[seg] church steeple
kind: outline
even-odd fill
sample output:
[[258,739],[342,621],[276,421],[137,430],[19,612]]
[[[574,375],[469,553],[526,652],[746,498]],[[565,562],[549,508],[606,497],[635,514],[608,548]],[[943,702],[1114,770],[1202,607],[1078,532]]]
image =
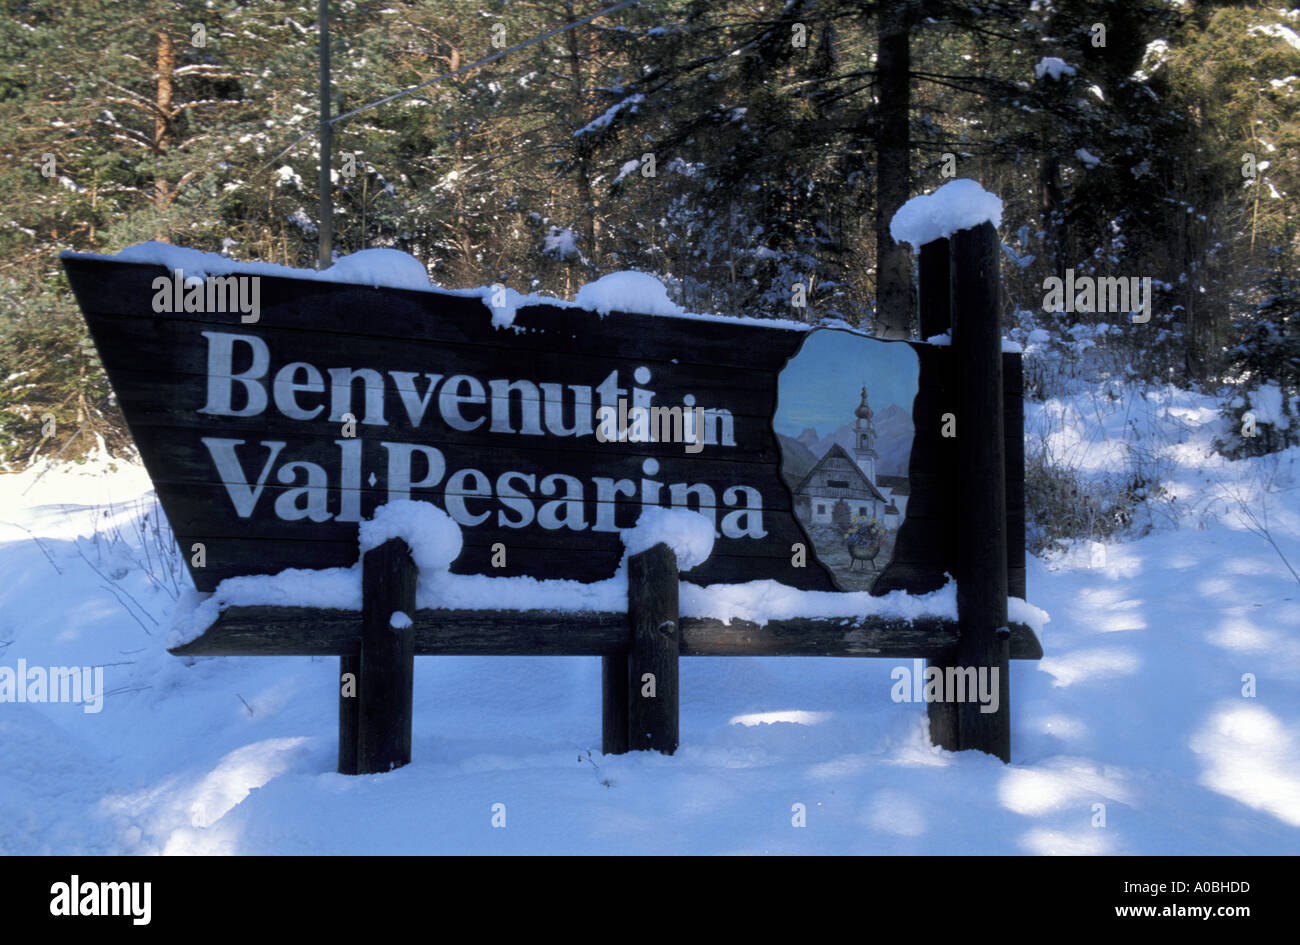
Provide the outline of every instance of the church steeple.
[[876,475],[875,468],[878,455],[874,449],[875,430],[872,422],[873,412],[868,404],[867,388],[863,386],[861,390],[861,400],[854,412],[854,432],[855,436],[854,459],[872,486],[876,486]]

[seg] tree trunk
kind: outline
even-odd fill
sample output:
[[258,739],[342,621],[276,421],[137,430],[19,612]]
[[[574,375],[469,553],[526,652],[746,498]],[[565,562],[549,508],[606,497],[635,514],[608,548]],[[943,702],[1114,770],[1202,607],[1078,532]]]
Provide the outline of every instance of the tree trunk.
[[1048,235],[1046,249],[1050,255],[1053,275],[1064,280],[1068,250],[1065,244],[1067,238],[1063,218],[1063,198],[1060,177],[1060,157],[1049,150],[1054,146],[1045,139],[1044,154],[1039,170],[1040,206],[1044,227]]
[[[591,173],[589,147],[581,137],[576,143],[578,163],[576,177],[578,208],[583,245],[590,263],[595,266],[599,256],[596,240],[597,236],[595,200],[590,181]],[[585,100],[580,48],[578,42],[578,30],[571,30],[566,34],[570,72],[572,81],[574,121],[581,127],[585,125],[589,118]],[[571,22],[576,18],[573,5],[571,1],[565,5]]]
[[[466,205],[466,190],[468,186],[465,167],[465,144],[466,126],[462,123],[456,123],[453,148],[456,178],[454,188],[455,219],[453,224],[447,227],[450,232],[447,243],[455,248],[455,268],[457,284],[461,286],[470,286],[483,282],[484,276],[480,264],[475,258],[473,238]],[[449,71],[454,72],[461,67],[461,52],[458,45],[452,44],[448,59]],[[494,267],[490,275],[492,281],[496,282],[498,275]],[[454,81],[463,83],[463,78]]]
[[320,0],[318,8],[319,60],[319,116],[320,120],[318,182],[319,217],[318,244],[318,270],[325,270],[331,266],[334,237],[333,226],[332,163],[333,127],[329,122],[331,115],[331,90],[329,12],[328,0]]
[[[175,50],[171,36],[164,30],[159,30],[156,60],[156,109],[152,153],[156,161],[163,157],[170,145],[172,135],[171,126],[174,86]],[[171,188],[162,168],[156,163],[154,173],[155,206],[159,210],[165,210],[171,201]]]
[[908,337],[914,309],[910,249],[894,240],[889,231],[891,219],[910,196],[910,30],[913,13],[911,0],[886,0],[880,7],[877,23],[877,103],[875,121],[877,164],[876,218],[877,282],[876,333],[882,337],[903,338]]

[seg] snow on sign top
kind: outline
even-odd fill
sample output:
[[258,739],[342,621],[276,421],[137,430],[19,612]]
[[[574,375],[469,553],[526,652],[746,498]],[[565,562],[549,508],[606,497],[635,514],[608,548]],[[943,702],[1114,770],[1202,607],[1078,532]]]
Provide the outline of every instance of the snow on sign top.
[[322,271],[300,269],[277,264],[254,262],[240,262],[221,255],[154,241],[149,241],[126,248],[114,257],[121,261],[163,264],[170,270],[182,270],[189,278],[238,273],[408,289],[429,290],[431,286],[425,267],[416,258],[400,250],[379,248],[363,250],[341,258],[332,266]]
[[902,206],[893,217],[890,226],[891,236],[897,241],[911,243],[916,252],[923,245],[937,239],[950,237],[955,231],[976,227],[988,221],[995,227],[1001,226],[1003,203],[998,197],[984,190],[975,180],[957,179],[946,184],[931,194],[914,197]]
[[124,262],[159,264],[171,271],[180,270],[187,279],[240,274],[406,289],[480,299],[492,314],[492,324],[499,329],[512,327],[517,310],[528,305],[545,305],[563,308],[580,308],[603,315],[616,311],[806,332],[811,325],[789,319],[691,313],[671,301],[663,284],[652,274],[633,271],[613,272],[581,288],[574,301],[537,294],[525,294],[503,286],[483,286],[471,289],[448,289],[432,283],[422,262],[401,250],[383,248],[363,250],[337,259],[332,266],[322,271],[261,262],[241,262],[223,255],[151,241],[128,247],[114,256],[68,252],[61,253],[61,258],[115,259]]
[[663,284],[651,274],[632,271],[621,271],[608,274],[595,281],[580,288],[575,297],[576,304],[585,309],[593,310],[602,315],[606,315],[613,311],[637,312],[655,315],[678,316],[685,310],[671,301]]

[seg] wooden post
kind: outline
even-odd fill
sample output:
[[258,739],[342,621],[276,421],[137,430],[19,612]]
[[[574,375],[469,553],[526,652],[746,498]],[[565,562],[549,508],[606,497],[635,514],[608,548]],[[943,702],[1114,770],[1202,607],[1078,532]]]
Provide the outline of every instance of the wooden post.
[[679,735],[679,675],[680,633],[678,603],[678,577],[676,555],[663,543],[629,558],[628,612],[631,634],[625,674],[626,746],[630,749],[653,749],[669,754],[677,750]]
[[415,613],[418,570],[404,541],[392,539],[363,555],[362,636],[358,682],[357,769],[360,774],[385,772],[409,763],[411,756],[414,647],[414,626],[393,627],[393,616],[400,612],[411,618]]
[[1003,388],[1000,322],[999,241],[995,228],[986,222],[977,227],[958,231],[952,238],[954,393],[958,458],[956,566],[959,637],[957,667],[989,674],[997,671],[998,709],[990,713],[969,693],[957,706],[957,732],[959,749],[978,749],[1010,761],[1009,650],[1006,605],[1008,573]]
[[[927,711],[931,743],[948,751],[958,751],[961,746],[959,741],[957,707],[955,702],[945,700],[927,702]],[[952,659],[927,661],[927,665],[938,668],[942,674],[955,664]]]
[[339,727],[338,770],[340,774],[354,775],[359,773],[357,763],[357,736],[359,720],[359,702],[356,689],[360,671],[360,654],[359,646],[355,653],[341,655],[339,663]]
[[[949,332],[951,328],[952,290],[950,244],[948,239],[940,238],[922,246],[919,253],[918,268],[920,337],[923,341],[931,337]],[[927,704],[931,743],[950,751],[959,750],[956,703],[949,701],[934,701]],[[930,660],[927,664],[944,672],[952,664],[952,660]],[[945,406],[943,413],[952,408]]]
[[948,239],[940,238],[925,244],[920,248],[918,261],[919,311],[919,328],[920,340],[924,341],[931,337],[949,332],[951,325],[950,244]]
[[607,754],[620,754],[628,751],[628,652],[625,650],[617,654],[602,657],[602,753]]
[[1006,497],[1008,509],[1008,595],[1027,600],[1026,555],[1026,526],[1024,504],[1024,426],[1023,361],[1019,355],[1003,355],[1004,383],[1004,434],[1006,474]]

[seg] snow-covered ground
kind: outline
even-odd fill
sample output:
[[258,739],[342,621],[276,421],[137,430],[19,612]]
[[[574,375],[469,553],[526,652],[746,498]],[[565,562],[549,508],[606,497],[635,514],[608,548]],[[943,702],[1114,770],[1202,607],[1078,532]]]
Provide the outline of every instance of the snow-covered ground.
[[[1300,568],[1300,451],[1232,464],[1208,452],[1219,423],[1212,400],[1184,393],[1089,390],[1066,400],[1027,405],[1027,431],[1085,474],[1117,474],[1138,457],[1164,491],[1134,528],[1155,527],[1146,537],[1100,544],[1081,542],[1029,566],[1029,599],[1049,613],[1043,661],[1012,663],[1013,762],[1008,766],[979,753],[949,754],[929,746],[923,705],[891,701],[893,660],[704,658],[682,660],[681,747],[672,758],[651,753],[600,756],[600,660],[580,658],[417,658],[413,763],[387,775],[355,777],[336,775],[338,660],[302,658],[175,658],[163,649],[181,561],[166,557],[147,478],[139,467],[103,462],[0,478],[0,666],[104,666],[102,712],[71,704],[0,703],[0,853],[858,853],[1255,854],[1300,852],[1300,586],[1282,559]],[[1253,674],[1255,696],[1243,696],[1244,675]],[[1247,510],[1278,547],[1250,528]]]

